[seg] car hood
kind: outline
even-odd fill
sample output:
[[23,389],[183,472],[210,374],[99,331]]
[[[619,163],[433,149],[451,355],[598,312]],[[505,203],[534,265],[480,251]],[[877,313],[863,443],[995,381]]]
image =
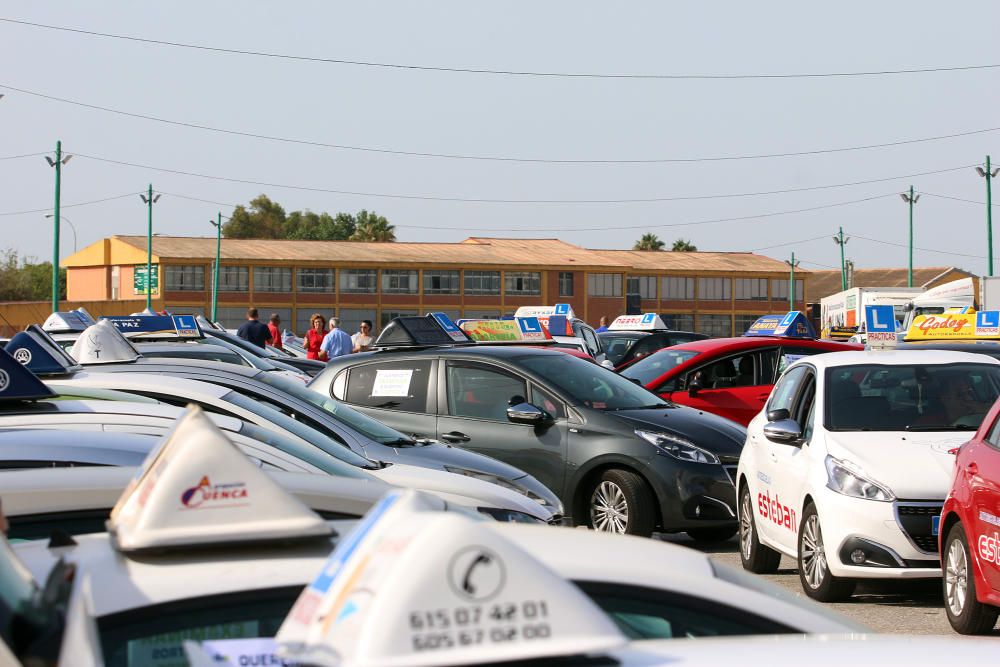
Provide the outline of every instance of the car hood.
[[655,431],[665,431],[685,437],[700,447],[723,457],[739,457],[746,439],[746,428],[739,424],[723,417],[685,406],[675,406],[661,409],[647,409],[621,410],[605,413],[627,423],[634,428]]
[[954,471],[955,455],[948,453],[970,439],[972,432],[948,432],[926,433],[898,432],[842,432],[833,434],[828,441],[828,451],[831,456],[850,461],[876,482],[886,485],[897,498],[907,500],[943,500],[950,489]]

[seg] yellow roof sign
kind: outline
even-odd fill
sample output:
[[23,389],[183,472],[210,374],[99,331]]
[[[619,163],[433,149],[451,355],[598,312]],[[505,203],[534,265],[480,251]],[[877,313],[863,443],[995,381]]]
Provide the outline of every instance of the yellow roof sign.
[[905,336],[905,341],[928,340],[955,340],[1000,339],[1000,311],[980,311],[972,313],[947,313],[915,316]]

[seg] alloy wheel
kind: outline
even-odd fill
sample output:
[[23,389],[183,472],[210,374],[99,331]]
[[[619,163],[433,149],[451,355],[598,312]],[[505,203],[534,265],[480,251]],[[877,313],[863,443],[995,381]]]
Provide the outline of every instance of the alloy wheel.
[[968,591],[968,562],[964,546],[961,541],[956,539],[952,541],[948,550],[945,566],[945,593],[946,601],[953,617],[960,617],[965,609]]
[[800,550],[801,554],[801,561],[807,583],[811,588],[816,589],[820,587],[827,572],[827,565],[822,536],[818,516],[814,514],[807,518],[802,527],[802,533]]
[[595,489],[592,495],[590,506],[590,517],[593,528],[598,531],[625,534],[629,516],[628,503],[622,490],[618,485],[610,481],[603,480]]
[[740,547],[745,561],[751,559],[753,525],[751,501],[749,493],[744,493],[742,497],[739,520],[740,542]]

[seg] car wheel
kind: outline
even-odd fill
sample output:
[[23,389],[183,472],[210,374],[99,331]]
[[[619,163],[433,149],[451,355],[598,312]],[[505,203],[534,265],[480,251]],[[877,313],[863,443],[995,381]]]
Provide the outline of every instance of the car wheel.
[[739,516],[740,552],[741,562],[744,569],[757,574],[765,574],[777,572],[781,557],[780,553],[760,543],[757,535],[749,487],[745,483],[741,490],[738,508]]
[[995,625],[1000,611],[995,607],[977,601],[975,580],[972,570],[967,537],[960,523],[954,525],[950,530],[945,541],[943,561],[944,572],[943,581],[945,608],[949,622],[955,631],[961,634],[971,635],[988,633]]
[[850,597],[856,586],[856,581],[835,576],[830,573],[818,515],[815,505],[810,503],[805,509],[799,529],[798,542],[798,569],[801,585],[808,596],[818,601],[827,602],[839,601]]
[[602,474],[590,493],[589,502],[589,513],[590,527],[597,531],[650,537],[655,527],[655,511],[653,494],[644,480],[634,472],[618,469],[611,469]]
[[719,542],[727,540],[737,533],[737,527],[714,527],[712,528],[693,528],[685,531],[691,538],[697,541],[708,542]]

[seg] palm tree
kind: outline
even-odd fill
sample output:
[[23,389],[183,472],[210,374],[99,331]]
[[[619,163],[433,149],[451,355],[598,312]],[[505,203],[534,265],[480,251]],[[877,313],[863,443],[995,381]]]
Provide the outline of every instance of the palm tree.
[[697,251],[697,247],[688,240],[681,239],[677,239],[674,243],[671,249],[672,251],[681,252],[693,252]]
[[663,250],[665,243],[652,233],[646,233],[633,245],[633,250],[648,251],[659,251]]
[[356,230],[349,239],[355,241],[380,242],[392,242],[396,240],[394,230],[394,226],[390,224],[386,218],[375,213],[362,210],[356,215]]

